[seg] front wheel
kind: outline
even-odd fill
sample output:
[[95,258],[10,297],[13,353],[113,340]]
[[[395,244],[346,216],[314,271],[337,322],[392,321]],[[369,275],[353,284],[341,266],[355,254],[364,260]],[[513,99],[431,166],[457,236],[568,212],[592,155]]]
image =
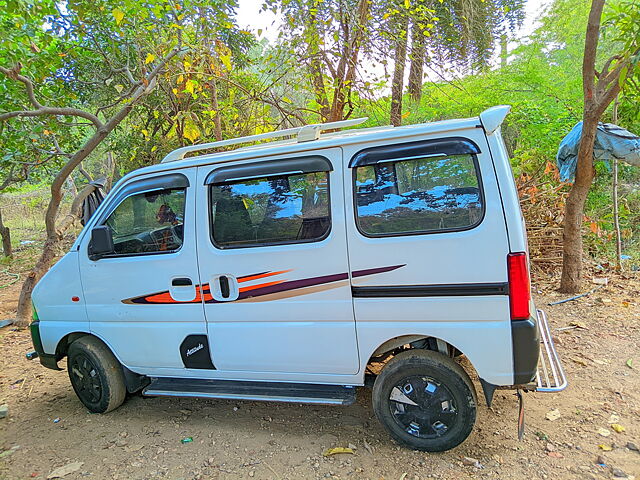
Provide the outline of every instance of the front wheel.
[[126,388],[124,376],[121,365],[106,345],[97,338],[90,336],[84,336],[73,342],[70,346],[68,352],[68,372],[73,389],[86,408],[93,413],[106,413],[120,406],[124,401],[126,394]]
[[373,408],[376,416],[396,441],[410,448],[423,451],[437,452],[451,449],[463,442],[472,431],[476,416],[476,393],[469,376],[455,361],[437,352],[424,350],[411,350],[400,353],[387,364],[375,381],[373,392]]

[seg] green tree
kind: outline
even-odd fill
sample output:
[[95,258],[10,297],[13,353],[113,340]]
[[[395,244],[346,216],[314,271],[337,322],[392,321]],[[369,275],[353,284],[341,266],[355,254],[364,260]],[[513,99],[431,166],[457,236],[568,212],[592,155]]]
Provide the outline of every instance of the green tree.
[[[404,89],[404,70],[406,61],[410,61],[408,91],[414,101],[419,101],[421,97],[424,65],[429,65],[432,70],[440,72],[447,69],[476,73],[486,68],[494,51],[497,40],[508,32],[513,32],[524,20],[524,0],[465,0],[461,1],[441,0],[407,0],[400,5],[392,1],[388,15],[405,20],[393,20],[399,27],[393,28],[395,39],[394,73],[392,82],[391,121],[392,125],[401,125],[402,96]],[[411,36],[411,46],[409,51],[406,46],[409,35]],[[409,29],[409,18],[412,24]]]
[[281,35],[281,45],[291,51],[300,63],[305,66],[308,80],[312,88],[314,100],[311,110],[319,115],[322,121],[332,122],[348,118],[353,110],[352,97],[358,75],[357,71],[365,49],[369,33],[371,0],[266,0],[265,7],[281,13],[285,20],[284,29]]
[[[130,0],[123,2],[104,0],[93,3],[71,2],[63,4],[40,0],[34,4],[25,5],[15,2],[1,14],[2,22],[13,22],[15,29],[33,31],[44,30],[56,47],[51,48],[29,43],[25,46],[30,34],[16,35],[2,45],[6,65],[0,65],[0,73],[4,74],[3,87],[12,90],[12,101],[3,102],[0,122],[29,118],[47,118],[56,123],[54,131],[62,139],[67,128],[82,128],[81,146],[69,154],[62,144],[58,152],[64,163],[52,179],[50,200],[45,217],[46,239],[40,259],[23,284],[18,309],[18,321],[24,325],[29,319],[31,307],[30,296],[34,285],[49,268],[57,253],[63,234],[75,220],[83,198],[91,191],[87,187],[74,199],[70,214],[61,218],[59,214],[63,195],[63,185],[74,171],[157,85],[160,77],[172,61],[184,51],[183,33],[187,19],[203,12],[227,15],[226,2],[219,10],[198,2],[178,4],[163,0],[150,4],[143,4]],[[54,97],[50,91],[52,85],[63,90],[66,95]]]
[[598,123],[606,110],[620,92],[622,86],[627,79],[633,76],[638,64],[640,49],[640,12],[635,1],[623,0],[611,3],[612,14],[608,23],[614,30],[613,35],[620,45],[620,52],[605,60],[599,72],[596,68],[598,48],[601,32],[601,18],[606,0],[592,0],[587,26],[582,71],[584,102],[582,130],[579,148],[575,180],[566,202],[563,237],[563,264],[560,290],[569,293],[575,293],[581,289],[583,245],[582,231],[585,202],[595,175],[593,163],[593,150]]

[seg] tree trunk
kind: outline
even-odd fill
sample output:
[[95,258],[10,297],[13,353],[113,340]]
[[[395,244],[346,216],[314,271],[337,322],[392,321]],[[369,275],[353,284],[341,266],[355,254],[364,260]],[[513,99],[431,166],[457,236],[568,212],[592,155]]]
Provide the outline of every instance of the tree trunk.
[[417,22],[413,24],[411,36],[410,71],[408,81],[408,92],[414,102],[418,102],[421,101],[423,72],[426,50],[426,40],[424,35]]
[[582,257],[583,253],[582,230],[585,202],[594,177],[593,158],[593,150],[598,122],[597,118],[585,111],[579,149],[575,180],[566,202],[563,235],[563,264],[560,291],[566,293],[576,293],[580,290],[582,283]]
[[107,153],[105,173],[106,178],[105,180],[104,191],[108,193],[111,189],[114,182],[115,173],[116,165],[115,160],[113,156],[113,153],[109,151]]
[[398,23],[397,38],[397,42],[395,50],[394,67],[394,73],[392,83],[392,94],[390,114],[390,123],[395,126],[400,126],[402,122],[402,98],[404,83],[404,74],[406,61],[407,47],[407,39],[408,17],[404,16]]
[[31,314],[31,294],[36,284],[49,269],[58,253],[65,233],[79,217],[83,200],[96,188],[92,185],[86,185],[75,198],[71,206],[69,214],[61,220],[57,228],[52,232],[47,232],[47,238],[44,244],[41,255],[32,271],[28,274],[23,284],[19,298],[16,319],[14,324],[19,327],[26,327],[29,322]]
[[78,191],[72,176],[69,176],[66,181],[67,186],[70,194],[74,197],[77,195]]
[[500,60],[501,68],[505,68],[507,66],[508,52],[508,48],[507,35],[503,34],[500,39]]
[[355,22],[350,31],[347,18],[341,19],[341,27],[345,34],[345,43],[342,48],[341,53],[341,57],[335,70],[333,98],[329,115],[328,121],[333,122],[345,119],[344,110],[353,87],[356,76],[356,71],[360,49],[365,35],[371,0],[359,0],[356,9],[357,13]]
[[19,298],[16,319],[13,324],[19,327],[24,327],[28,326],[32,312],[31,300],[31,296],[33,289],[38,281],[51,266],[55,257],[60,242],[59,239],[52,240],[47,239],[44,244],[42,253],[32,271],[27,276],[22,286]]
[[607,68],[616,57],[611,57],[596,80],[596,62],[601,18],[605,0],[592,0],[586,31],[582,70],[584,105],[583,122],[574,182],[566,202],[563,235],[563,262],[560,291],[566,293],[576,293],[580,290],[582,282],[582,228],[585,202],[594,177],[593,150],[599,119],[613,99],[617,96],[620,89],[619,81],[622,64],[610,73]]
[[0,237],[2,238],[3,256],[11,258],[13,257],[10,234],[10,229],[4,225],[2,217],[2,212],[0,207]]

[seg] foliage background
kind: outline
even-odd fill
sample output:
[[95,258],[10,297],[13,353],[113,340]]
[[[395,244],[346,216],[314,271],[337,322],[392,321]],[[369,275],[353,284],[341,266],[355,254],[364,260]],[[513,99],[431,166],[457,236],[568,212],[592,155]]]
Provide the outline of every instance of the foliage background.
[[[35,80],[42,103],[109,112],[127,87],[126,72],[116,70],[125,64],[136,78],[169,48],[179,34],[187,48],[177,61],[167,67],[153,92],[118,127],[82,165],[92,178],[107,174],[105,160],[109,152],[116,160],[114,180],[133,169],[158,162],[167,152],[184,145],[263,132],[321,120],[321,106],[314,91],[313,77],[304,65],[311,39],[321,46],[332,41],[331,61],[339,61],[342,38],[328,16],[320,30],[304,29],[305,14],[315,10],[339,16],[360,5],[355,1],[270,1],[264,6],[283,13],[284,23],[278,43],[272,45],[237,26],[239,12],[234,2],[111,1],[81,2],[0,0],[0,62],[7,67],[21,61],[23,72]],[[509,104],[513,107],[503,129],[525,210],[532,224],[554,228],[562,222],[562,199],[568,188],[559,182],[554,157],[561,139],[582,116],[581,64],[589,2],[585,0],[553,0],[540,17],[540,26],[527,38],[516,37],[522,2],[491,3],[491,8],[500,8],[505,16],[495,19],[495,26],[517,46],[499,59],[496,40],[471,31],[468,51],[453,47],[445,20],[437,16],[438,0],[430,10],[428,2],[375,2],[364,36],[359,69],[377,61],[386,73],[376,78],[359,73],[348,88],[351,117],[370,116],[366,126],[389,124],[392,49],[401,38],[393,32],[398,19],[409,12],[423,14],[422,34],[435,37],[425,60],[427,77],[419,100],[405,93],[402,103],[402,124],[408,124],[475,115],[495,104]],[[0,122],[0,184],[11,172],[24,174],[0,193],[6,223],[15,230],[13,244],[38,237],[33,225],[16,205],[33,205],[27,216],[41,216],[36,198],[65,158],[60,152],[74,152],[88,135],[86,125],[75,118],[42,118]],[[587,204],[588,253],[602,265],[611,260],[614,252],[611,204],[611,166],[605,163],[596,165],[598,174]],[[636,266],[640,260],[640,198],[638,169],[621,164],[621,220],[625,253]],[[638,4],[633,0],[610,2],[599,52],[603,59],[621,48],[616,31],[621,26],[618,6],[625,5],[638,15]],[[640,133],[639,83],[630,81],[620,98],[618,123],[633,132]],[[26,107],[24,89],[8,78],[0,76],[0,113]],[[75,172],[69,193],[87,181],[81,172]],[[328,90],[336,86],[330,74],[324,77]]]

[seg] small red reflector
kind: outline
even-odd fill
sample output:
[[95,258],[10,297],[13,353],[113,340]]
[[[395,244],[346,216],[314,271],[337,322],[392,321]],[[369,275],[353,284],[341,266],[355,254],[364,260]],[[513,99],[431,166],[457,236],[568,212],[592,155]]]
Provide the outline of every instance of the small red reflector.
[[518,253],[510,253],[507,257],[509,287],[510,309],[511,320],[522,320],[530,318],[530,285],[527,256],[523,251]]
[[74,302],[79,302],[80,298],[78,296],[74,296],[70,299]]

